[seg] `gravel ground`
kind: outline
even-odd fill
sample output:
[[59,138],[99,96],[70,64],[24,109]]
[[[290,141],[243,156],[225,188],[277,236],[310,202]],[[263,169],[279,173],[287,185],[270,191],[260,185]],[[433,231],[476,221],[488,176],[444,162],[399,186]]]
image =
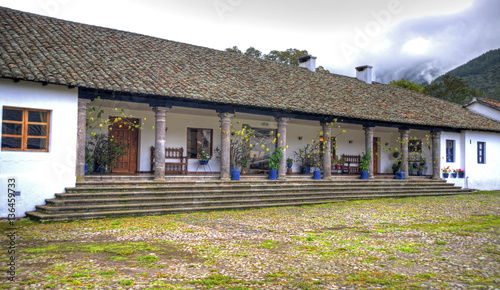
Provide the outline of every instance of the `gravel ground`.
[[[41,224],[25,220],[15,221],[13,230],[7,222],[0,223],[0,231],[3,236],[0,255],[2,275],[0,289],[376,289],[500,289],[500,191],[457,196],[386,199],[346,202],[315,206],[186,214]],[[16,262],[15,282],[9,281],[8,264],[13,256]],[[15,255],[8,254],[10,234],[15,232]]]

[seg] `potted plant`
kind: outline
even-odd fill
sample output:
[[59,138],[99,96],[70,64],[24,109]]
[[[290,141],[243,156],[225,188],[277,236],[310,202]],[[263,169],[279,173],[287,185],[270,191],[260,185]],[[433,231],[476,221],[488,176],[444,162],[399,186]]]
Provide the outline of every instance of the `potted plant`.
[[204,165],[208,164],[208,163],[210,159],[210,157],[203,151],[201,151],[200,154],[200,158],[199,163],[200,165]]
[[311,170],[311,168],[314,164],[314,148],[312,145],[308,144],[303,148],[299,149],[299,151],[295,151],[294,153],[295,159],[301,162],[301,173],[304,174],[310,174]]
[[279,167],[281,160],[283,156],[283,147],[279,146],[274,151],[269,157],[268,161],[269,167],[269,179],[272,180],[277,180],[277,171]]
[[88,151],[86,163],[92,164],[92,172],[97,173],[104,173],[110,170],[117,165],[118,158],[123,155],[127,153],[126,149],[126,144],[117,142],[112,139],[108,139],[107,134],[101,133],[99,134],[91,134],[90,138],[86,145]]
[[427,165],[426,164],[426,159],[422,157],[420,161],[420,165],[423,166]]
[[292,158],[287,158],[286,162],[287,164],[287,168],[292,168],[294,161]]
[[453,169],[452,174],[451,173],[452,178],[457,178],[458,173],[458,169]]
[[422,176],[423,174],[424,166],[422,165],[418,165],[417,168],[417,174],[418,176]]
[[453,170],[450,169],[450,166],[446,166],[448,167],[444,167],[441,169],[443,174],[443,178],[447,178],[449,177],[449,173]]
[[368,179],[368,172],[369,168],[368,166],[371,160],[371,149],[368,149],[366,153],[362,153],[363,155],[360,160],[361,179]]
[[456,170],[458,171],[458,178],[464,178],[465,176],[465,171],[461,169]]
[[400,162],[396,162],[398,163],[394,163],[392,166],[393,174],[397,174],[395,173],[398,172],[400,168]]
[[345,168],[345,162],[344,158],[340,158],[338,162],[339,168],[342,172]]

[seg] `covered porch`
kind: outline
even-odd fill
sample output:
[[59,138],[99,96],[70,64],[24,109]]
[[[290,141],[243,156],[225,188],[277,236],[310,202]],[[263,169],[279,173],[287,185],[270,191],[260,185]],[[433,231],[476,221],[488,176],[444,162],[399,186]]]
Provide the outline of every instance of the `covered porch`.
[[[186,105],[152,106],[151,102],[136,102],[93,97],[95,98],[79,98],[79,120],[77,162],[77,176],[79,181],[94,177],[85,174],[85,145],[90,136],[88,131],[83,129],[87,123],[89,108],[101,108],[106,118],[115,118],[122,109],[126,117],[138,121],[141,127],[133,134],[127,134],[128,128],[121,128],[124,143],[134,148],[128,148],[126,158],[121,158],[118,168],[112,168],[110,176],[147,176],[147,179],[166,180],[178,179],[182,177],[191,179],[230,180],[230,139],[235,133],[247,127],[268,133],[270,139],[275,139],[271,146],[282,146],[285,150],[279,169],[279,179],[285,180],[292,179],[311,178],[311,175],[300,175],[302,163],[294,161],[290,174],[286,162],[287,158],[297,159],[295,153],[315,139],[321,140],[324,151],[321,167],[330,169],[322,170],[322,179],[342,179],[359,178],[359,174],[346,174],[346,171],[330,170],[332,157],[346,155],[360,156],[369,149],[373,152],[369,168],[369,178],[393,178],[393,165],[399,162],[401,171],[409,178],[412,171],[411,164],[426,160],[422,175],[439,179],[440,132],[437,128],[409,127],[405,125],[319,116],[296,115],[244,109],[213,108],[213,106],[190,107]],[[182,148],[186,166],[185,172],[166,173],[165,164],[180,162],[177,158],[165,158],[165,148]],[[240,175],[245,179],[266,179],[265,170],[255,170],[249,163],[247,175]],[[266,160],[269,153],[254,146],[250,156],[253,161]],[[201,151],[205,151],[210,159],[206,165],[200,165]],[[113,136],[119,134],[120,129],[112,128]],[[102,132],[111,136],[108,128],[104,128]],[[399,156],[394,158],[394,152],[398,152]]]

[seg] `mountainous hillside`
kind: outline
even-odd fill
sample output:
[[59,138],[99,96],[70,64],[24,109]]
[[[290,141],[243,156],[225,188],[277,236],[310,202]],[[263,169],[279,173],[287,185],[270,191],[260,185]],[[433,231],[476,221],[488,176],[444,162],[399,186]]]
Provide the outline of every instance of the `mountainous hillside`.
[[[454,76],[462,78],[469,83],[470,87],[481,89],[485,93],[484,97],[492,99],[500,100],[500,49],[496,49],[488,52],[448,72],[449,76]],[[443,80],[443,76],[440,76],[432,82],[435,83]]]

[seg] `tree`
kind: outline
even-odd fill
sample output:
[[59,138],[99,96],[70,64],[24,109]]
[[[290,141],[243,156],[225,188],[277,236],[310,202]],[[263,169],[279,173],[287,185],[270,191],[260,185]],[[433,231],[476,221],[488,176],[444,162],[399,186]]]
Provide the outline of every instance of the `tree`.
[[331,73],[330,71],[326,69],[322,66],[318,66],[316,69],[316,72],[323,73]]
[[292,48],[291,48],[284,51],[282,51],[272,50],[269,54],[265,54],[263,57],[264,59],[282,63],[287,64],[299,66],[299,58],[302,57],[308,56],[309,54],[307,50],[300,50]]
[[388,84],[395,86],[401,87],[402,88],[420,93],[424,93],[424,88],[422,88],[419,84],[415,83],[403,78],[404,79],[402,79],[398,81],[393,80]]
[[225,51],[227,52],[239,54],[242,54],[242,51],[236,46],[231,47],[233,48],[226,48]]
[[262,52],[258,50],[253,47],[250,47],[245,51],[245,55],[256,58],[261,58],[262,56]]
[[[309,55],[308,50],[300,50],[292,48],[288,49],[284,51],[273,50],[268,54],[264,54],[259,50],[253,47],[249,47],[244,53],[236,46],[231,47],[233,48],[226,48],[224,51],[237,54],[243,54],[250,57],[264,59],[281,63],[298,66],[299,64],[299,58],[304,57]],[[330,73],[330,71],[321,66],[316,68],[316,72],[325,73]]]
[[442,82],[434,83],[424,87],[424,93],[441,99],[460,104],[464,104],[471,100],[475,97],[479,97],[483,96],[483,92],[479,89],[471,88],[467,82],[460,78],[446,74],[443,78]]

